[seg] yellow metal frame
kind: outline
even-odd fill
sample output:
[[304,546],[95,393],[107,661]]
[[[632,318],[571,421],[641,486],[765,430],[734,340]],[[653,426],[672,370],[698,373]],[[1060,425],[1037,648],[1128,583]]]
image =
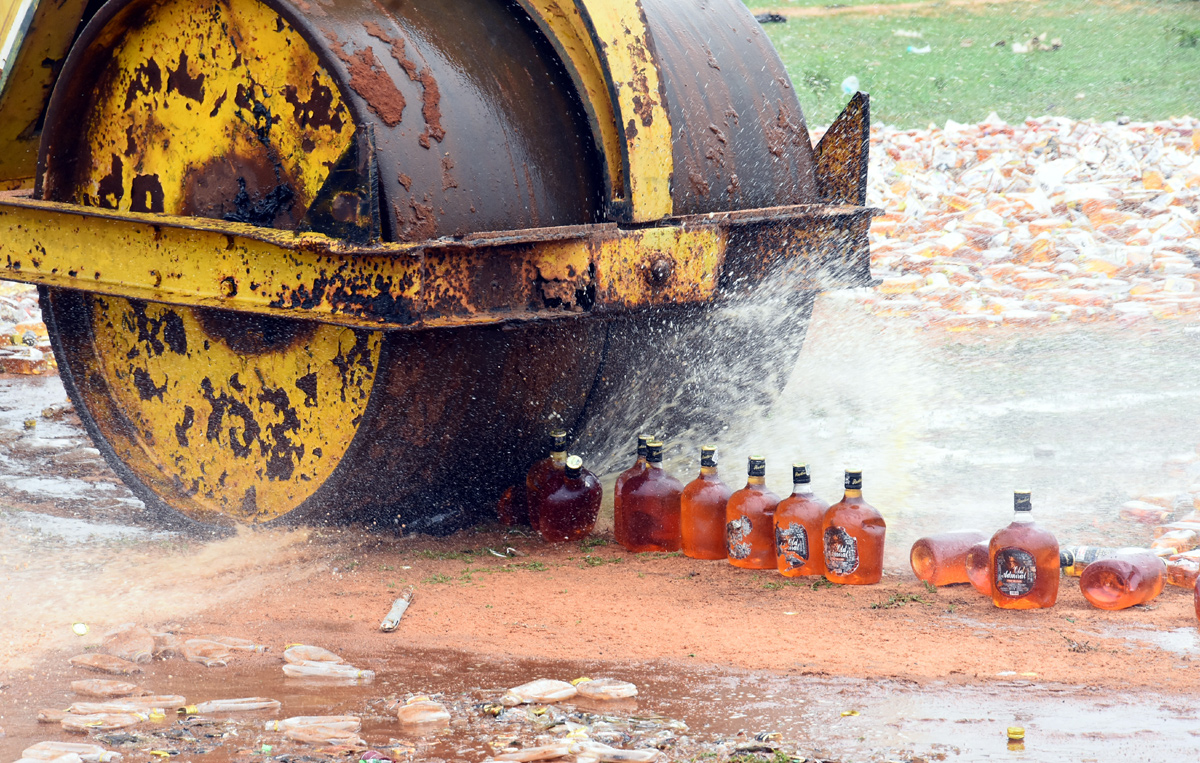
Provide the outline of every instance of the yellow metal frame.
[[605,160],[613,208],[625,207],[624,220],[645,223],[673,215],[671,187],[673,169],[672,129],[660,90],[660,75],[639,0],[519,0],[546,33],[576,82]]
[[[0,96],[0,189],[32,188],[36,169],[40,137],[37,126],[47,103],[58,71],[56,66],[44,65],[46,61],[60,62],[65,58],[86,6],[86,0],[40,1],[36,5],[32,22],[7,65],[10,72]],[[14,0],[9,24],[19,21],[15,15],[20,0]]]
[[[102,210],[35,200],[12,193],[0,195],[0,278],[171,304],[221,308],[357,327],[411,329],[490,324],[539,318],[573,317],[580,308],[599,313],[642,307],[691,304],[715,300],[733,236],[743,229],[799,232],[806,253],[792,267],[819,268],[823,237],[831,230],[868,226],[872,210],[854,206],[800,206],[679,218],[659,227],[623,230],[612,224],[477,234],[458,240],[354,246],[320,234],[287,232],[216,220]],[[737,252],[740,267],[750,260],[768,262],[783,255],[768,251]],[[812,289],[857,284],[857,276],[850,273],[811,284]]]

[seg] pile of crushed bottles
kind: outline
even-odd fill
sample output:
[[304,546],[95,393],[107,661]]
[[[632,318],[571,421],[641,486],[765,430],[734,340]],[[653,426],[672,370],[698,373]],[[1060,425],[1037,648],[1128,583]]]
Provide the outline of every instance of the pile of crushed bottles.
[[[700,474],[686,486],[662,468],[663,443],[647,435],[640,435],[635,463],[617,478],[614,490],[614,536],[618,543],[631,552],[682,552],[691,558],[711,560],[727,559],[733,566],[758,570],[774,569],[786,576],[823,576],[833,583],[863,585],[881,581],[886,527],[882,515],[862,498],[862,470],[850,469],[845,472],[845,496],[832,506],[813,495],[808,466],[793,464],[793,493],[782,500],[765,486],[765,458],[749,456],[747,484],[735,492],[718,477],[715,446],[702,446]],[[603,494],[599,479],[582,465],[580,457],[567,454],[567,432],[557,429],[550,434],[550,456],[533,464],[524,484],[507,490],[497,508],[501,522],[510,526],[529,522],[548,543],[580,540],[593,530]]]

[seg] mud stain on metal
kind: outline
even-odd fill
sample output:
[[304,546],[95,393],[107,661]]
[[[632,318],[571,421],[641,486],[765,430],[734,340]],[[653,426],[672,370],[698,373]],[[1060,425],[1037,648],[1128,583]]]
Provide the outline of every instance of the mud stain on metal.
[[389,35],[375,22],[365,22],[363,26],[369,35],[390,46],[391,55],[413,83],[419,85],[422,90],[422,114],[426,127],[418,139],[419,144],[426,149],[431,149],[431,139],[440,143],[445,138],[445,131],[441,125],[440,90],[429,66],[419,67],[417,63],[408,56],[406,41],[402,38],[394,38]]
[[381,119],[388,127],[395,127],[401,123],[406,105],[406,99],[390,76],[383,68],[382,64],[375,56],[372,47],[365,46],[355,54],[348,54],[334,32],[326,30],[325,34],[335,55],[346,65],[350,78],[349,85]]

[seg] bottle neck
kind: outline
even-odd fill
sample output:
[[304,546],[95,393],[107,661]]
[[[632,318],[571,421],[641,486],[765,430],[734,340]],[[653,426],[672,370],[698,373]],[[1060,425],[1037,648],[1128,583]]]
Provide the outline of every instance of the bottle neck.
[[748,476],[747,487],[755,486],[756,487],[760,487],[765,485],[765,476]]
[[1034,521],[1031,515],[1032,511],[1014,511],[1014,516],[1013,523],[1031,523]]
[[635,467],[645,468],[647,466],[648,462],[646,455],[642,454],[639,454],[635,462]]
[[862,489],[845,489],[844,499],[862,499]]
[[717,471],[717,467],[712,467],[702,466],[700,469],[700,477],[716,477],[718,472]]
[[794,483],[793,488],[793,495],[804,496],[812,496],[813,492],[811,488],[811,483]]
[[550,454],[550,458],[557,463],[561,463],[565,464],[567,457],[567,451],[557,452],[552,451]]
[[654,471],[662,471],[662,461],[651,461],[647,460],[646,465],[649,470]]

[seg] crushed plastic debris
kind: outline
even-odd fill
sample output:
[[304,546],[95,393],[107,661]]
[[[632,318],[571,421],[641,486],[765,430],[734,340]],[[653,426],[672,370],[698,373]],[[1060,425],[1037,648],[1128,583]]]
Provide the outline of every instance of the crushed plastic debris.
[[117,675],[126,675],[144,672],[138,664],[108,654],[88,653],[70,658],[69,662],[73,665],[100,672]]
[[393,632],[399,625],[400,621],[411,602],[415,592],[413,586],[409,585],[394,602],[391,609],[388,614],[381,623],[380,628],[381,632]]
[[1122,124],[1043,117],[1009,125],[994,114],[976,125],[948,121],[942,129],[900,130],[883,125],[873,127],[867,204],[886,210],[871,227],[872,272],[882,283],[853,296],[875,314],[916,319],[929,328],[959,331],[1068,322],[1194,320],[1200,312],[1200,120],[1190,118]]
[[574,683],[579,696],[590,699],[603,700],[621,699],[635,697],[638,693],[637,687],[631,683],[610,678],[601,678],[597,679],[587,679]]
[[556,702],[574,697],[577,693],[576,687],[567,682],[550,679],[537,679],[509,690],[500,700],[502,705],[509,707],[523,704]]

